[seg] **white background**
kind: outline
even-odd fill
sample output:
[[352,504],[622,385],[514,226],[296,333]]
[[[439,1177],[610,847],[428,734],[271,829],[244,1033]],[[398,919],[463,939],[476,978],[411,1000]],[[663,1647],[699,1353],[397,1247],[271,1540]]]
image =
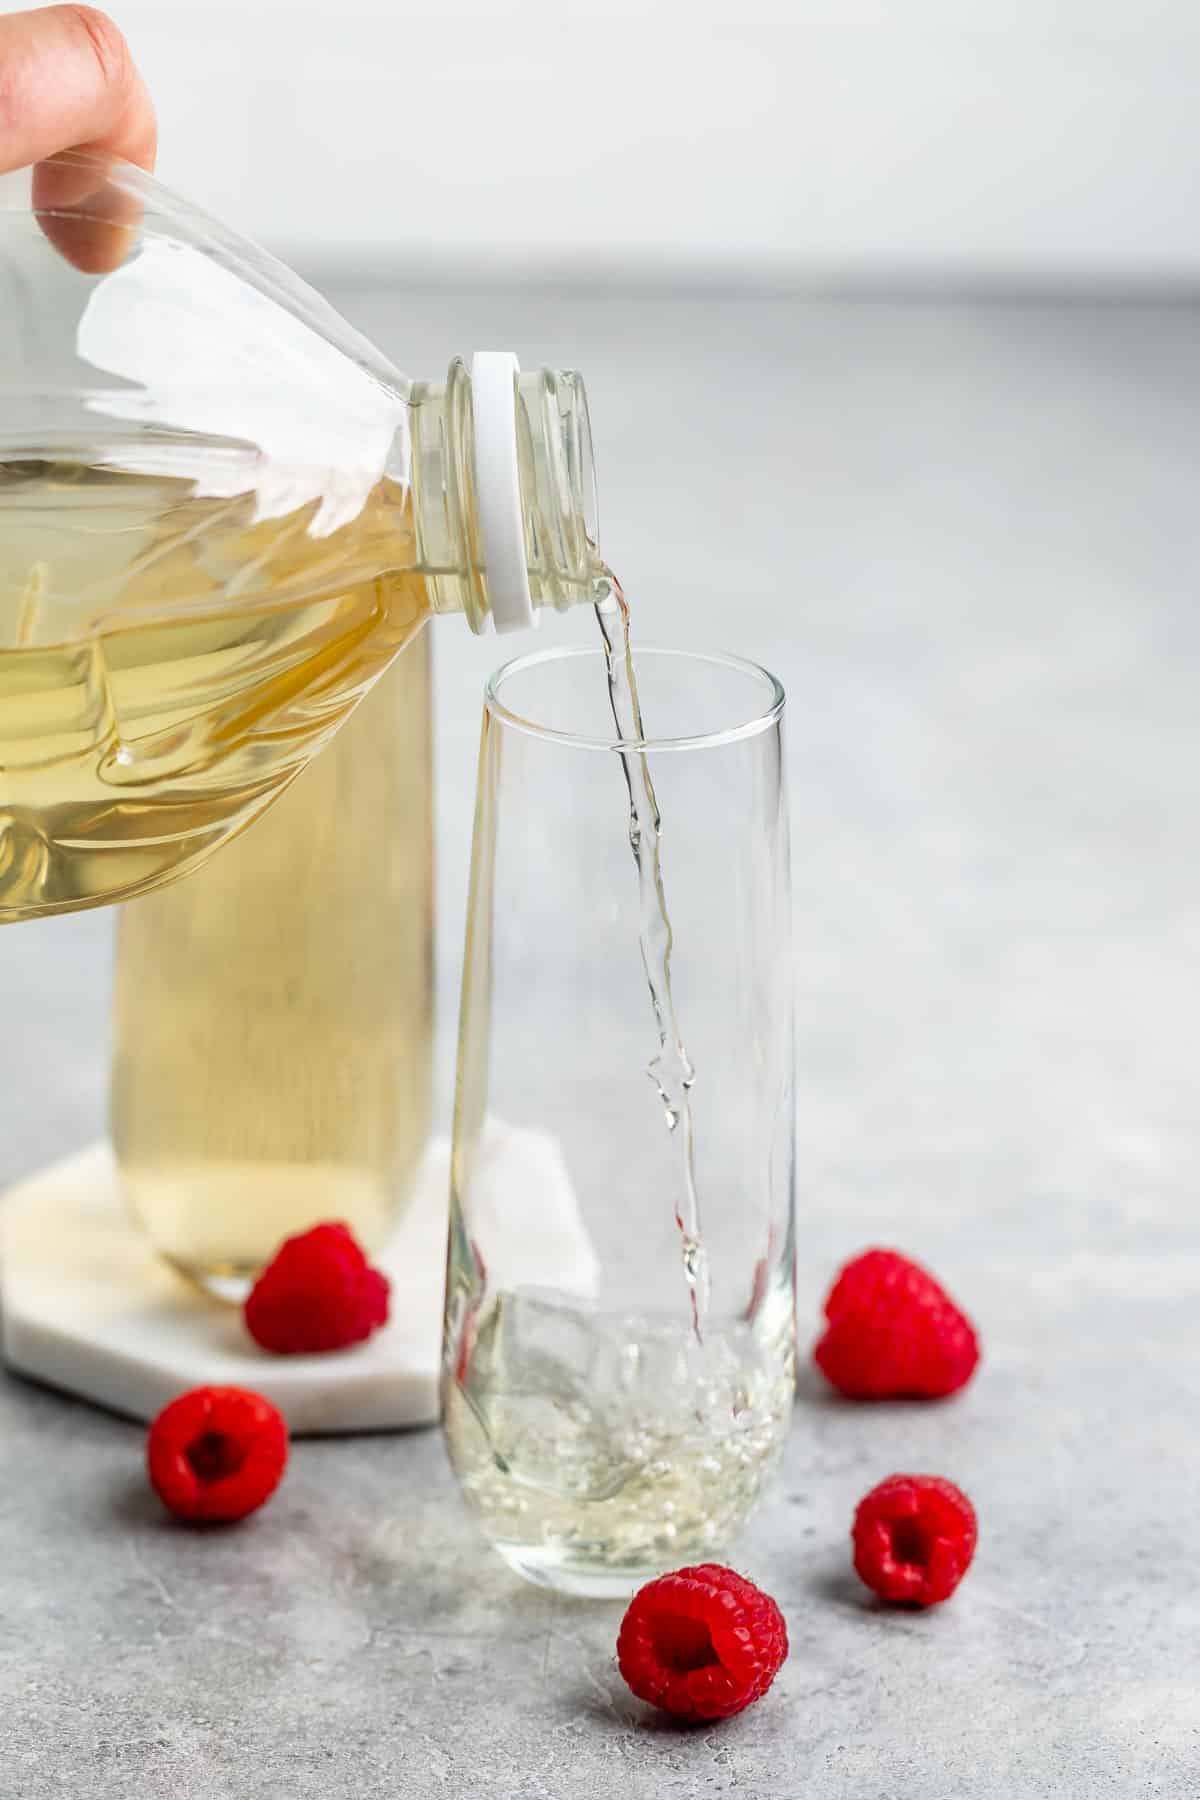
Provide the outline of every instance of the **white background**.
[[583,0],[518,0],[492,8],[445,0],[112,0],[161,107],[163,177],[309,269],[333,260],[419,278],[467,270],[714,276],[726,283],[818,280],[1186,281],[1200,275],[1200,9],[1195,0],[803,0],[741,6],[696,0],[602,6]]

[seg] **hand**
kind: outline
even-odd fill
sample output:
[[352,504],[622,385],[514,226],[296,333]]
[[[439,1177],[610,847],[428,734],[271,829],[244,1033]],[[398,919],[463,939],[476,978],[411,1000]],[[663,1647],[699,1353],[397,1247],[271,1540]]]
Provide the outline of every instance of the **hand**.
[[[106,15],[86,5],[65,4],[0,17],[0,172],[32,167],[32,202],[45,235],[66,259],[86,273],[102,273],[117,267],[127,254],[141,209],[139,196],[125,183],[107,181],[109,160],[117,156],[148,170],[153,167],[157,133],[152,103],[120,31]],[[87,150],[89,157],[65,162],[47,161],[65,150]]]
[[148,170],[153,168],[156,149],[156,124],[152,103],[120,30],[105,14],[85,5],[64,4],[0,17],[0,171],[24,168],[65,149],[82,148],[115,154]]

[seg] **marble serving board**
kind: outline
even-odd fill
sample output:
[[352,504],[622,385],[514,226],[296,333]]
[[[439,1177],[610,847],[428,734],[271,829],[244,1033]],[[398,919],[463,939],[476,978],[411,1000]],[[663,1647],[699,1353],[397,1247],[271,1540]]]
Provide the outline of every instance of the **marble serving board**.
[[[410,1203],[386,1249],[375,1259],[393,1283],[389,1324],[365,1343],[332,1355],[279,1357],[260,1350],[244,1331],[239,1308],[209,1297],[158,1258],[123,1206],[110,1148],[101,1141],[8,1190],[0,1202],[0,1341],[9,1368],[126,1415],[147,1421],[180,1392],[200,1384],[233,1384],[255,1389],[279,1407],[295,1435],[391,1430],[432,1424],[439,1416],[438,1390],[449,1179],[449,1148],[444,1139],[432,1142]],[[492,1282],[519,1276],[591,1284],[595,1261],[557,1144],[538,1133],[490,1122],[477,1159],[477,1213],[495,1250],[488,1264]]]

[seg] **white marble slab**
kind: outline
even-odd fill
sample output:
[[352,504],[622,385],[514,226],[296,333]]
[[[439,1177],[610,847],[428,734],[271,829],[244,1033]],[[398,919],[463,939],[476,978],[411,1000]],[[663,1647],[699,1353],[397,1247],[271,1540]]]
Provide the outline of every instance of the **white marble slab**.
[[366,1343],[329,1355],[278,1357],[258,1349],[244,1329],[239,1308],[206,1296],[159,1259],[123,1209],[108,1145],[99,1142],[9,1191],[0,1221],[3,1353],[9,1367],[124,1414],[148,1421],[177,1393],[203,1383],[236,1384],[261,1392],[280,1408],[294,1434],[341,1433],[428,1425],[438,1418],[438,1378],[445,1255],[448,1160],[445,1143],[433,1146],[411,1207],[379,1260],[393,1284],[390,1322]]

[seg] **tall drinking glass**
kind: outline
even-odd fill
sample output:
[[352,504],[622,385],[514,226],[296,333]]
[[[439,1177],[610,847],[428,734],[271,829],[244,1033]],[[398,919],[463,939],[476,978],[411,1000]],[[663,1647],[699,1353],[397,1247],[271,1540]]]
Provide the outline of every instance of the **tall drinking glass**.
[[789,1426],[794,1380],[793,1069],[788,832],[782,741],[784,692],[768,672],[735,658],[643,650],[635,659],[644,737],[616,736],[602,652],[557,651],[513,661],[490,681],[484,710],[460,1032],[446,1308],[444,1403],[449,1454],[472,1511],[495,1548],[524,1577],[574,1594],[625,1595],[653,1573],[720,1552],[743,1524],[777,1458]]

